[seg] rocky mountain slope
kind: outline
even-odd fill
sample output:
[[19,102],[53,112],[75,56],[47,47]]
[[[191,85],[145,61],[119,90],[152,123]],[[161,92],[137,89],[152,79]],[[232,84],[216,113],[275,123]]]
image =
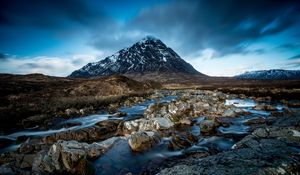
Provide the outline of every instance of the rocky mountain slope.
[[263,70],[246,72],[242,74],[235,76],[236,78],[243,79],[258,79],[262,80],[266,79],[273,80],[277,80],[294,79],[300,79],[300,71],[298,70],[288,70],[276,69],[273,69],[269,70]]
[[136,43],[128,48],[123,49],[112,55],[98,62],[88,64],[83,67],[82,68],[71,73],[70,77],[95,77],[112,75],[117,74],[124,74],[128,75],[154,73],[161,74],[175,73],[182,74],[199,75],[203,75],[196,70],[188,63],[183,60],[178,54],[168,47],[160,40],[151,36],[147,36],[147,37]]

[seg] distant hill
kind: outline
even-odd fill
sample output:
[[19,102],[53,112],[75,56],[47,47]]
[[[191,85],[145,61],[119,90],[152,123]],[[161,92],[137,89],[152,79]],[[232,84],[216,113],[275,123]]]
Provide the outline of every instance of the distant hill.
[[263,70],[246,72],[242,74],[235,76],[235,78],[242,79],[248,79],[267,80],[285,80],[300,79],[300,70],[290,70],[276,69],[273,69],[269,70]]

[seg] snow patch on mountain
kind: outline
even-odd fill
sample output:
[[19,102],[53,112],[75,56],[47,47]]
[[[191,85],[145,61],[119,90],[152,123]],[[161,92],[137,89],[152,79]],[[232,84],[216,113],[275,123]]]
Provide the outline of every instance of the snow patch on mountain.
[[241,79],[250,79],[275,80],[295,79],[300,79],[300,70],[290,70],[276,69],[273,69],[269,70],[263,70],[246,72],[242,74],[235,76],[236,78]]

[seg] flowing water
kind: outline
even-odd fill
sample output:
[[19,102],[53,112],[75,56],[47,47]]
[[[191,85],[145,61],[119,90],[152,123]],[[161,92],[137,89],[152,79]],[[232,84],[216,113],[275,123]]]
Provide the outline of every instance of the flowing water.
[[[232,146],[236,143],[235,139],[219,136],[202,136],[200,131],[201,129],[197,123],[200,123],[205,117],[199,117],[194,119],[196,124],[184,129],[196,136],[201,136],[201,138],[198,143],[188,148],[182,150],[172,151],[168,149],[168,145],[171,139],[172,138],[163,138],[161,143],[154,148],[148,151],[141,153],[136,153],[132,152],[127,142],[123,140],[111,148],[106,154],[94,162],[94,166],[96,167],[96,174],[125,174],[129,172],[134,174],[138,174],[147,164],[155,162],[159,164],[164,160],[172,157],[181,156],[185,153],[189,152],[202,151],[207,151],[213,147],[219,151],[224,151],[232,149]],[[250,127],[244,124],[248,120],[259,116],[266,117],[270,116],[270,112],[251,109],[258,104],[250,99],[234,99],[232,100],[226,100],[225,105],[233,105],[245,111],[250,112],[248,115],[240,116],[242,117],[233,118],[230,120],[231,124],[229,127],[219,127],[218,131],[223,134],[227,134],[244,135],[248,133]],[[131,112],[130,108],[125,112]],[[279,111],[283,109],[280,107]]]
[[[37,128],[27,129],[10,134],[6,135],[0,135],[0,142],[2,138],[3,139],[11,140],[12,144],[7,147],[0,149],[0,153],[8,151],[15,151],[19,147],[21,143],[16,144],[18,137],[42,137],[53,134],[65,131],[83,129],[92,126],[101,121],[112,119],[119,119],[130,120],[142,117],[144,112],[148,106],[158,101],[151,99],[143,103],[138,104],[130,107],[123,107],[119,109],[119,112],[124,112],[128,114],[125,118],[120,118],[113,114],[109,114],[105,111],[101,111],[97,114],[90,115],[83,117],[69,119],[59,122],[49,130],[41,130]],[[177,96],[167,96],[157,99],[162,103],[166,103],[177,99]],[[72,127],[64,127],[69,124]]]
[[[223,135],[208,136],[201,136],[201,131],[198,123],[202,121],[204,117],[195,118],[195,124],[184,129],[196,136],[200,136],[199,142],[192,146],[183,150],[172,151],[167,148],[171,138],[163,138],[160,144],[148,151],[141,153],[136,153],[132,152],[126,140],[122,140],[118,142],[106,153],[98,159],[93,162],[96,169],[96,174],[123,174],[129,172],[135,174],[140,172],[142,167],[146,165],[150,162],[156,161],[159,162],[172,157],[184,154],[185,152],[203,150],[209,150],[213,145],[217,150],[222,151],[231,149],[236,142],[234,139],[221,136]],[[18,137],[22,136],[31,137],[40,137],[64,131],[80,129],[92,126],[101,121],[111,119],[117,119],[130,120],[142,117],[145,110],[150,105],[158,101],[161,103],[167,103],[178,98],[175,96],[166,96],[159,99],[151,99],[145,102],[129,107],[123,107],[119,109],[119,112],[123,112],[127,113],[127,117],[121,118],[116,116],[102,111],[97,114],[90,115],[85,117],[70,119],[60,122],[56,127],[56,129],[45,130],[29,129],[7,135],[0,136],[0,139],[9,139],[13,141],[16,141]],[[266,118],[270,116],[270,112],[259,110],[254,110],[253,107],[257,105],[256,102],[250,99],[234,99],[230,100],[226,100],[225,105],[232,105],[248,112],[249,114],[230,119],[230,127],[225,127],[221,126],[217,129],[220,134],[246,135],[249,131],[250,127],[244,124],[244,123],[250,119],[258,117],[262,117]],[[20,146],[14,142],[9,147],[1,148],[0,152],[11,151],[15,150]],[[277,109],[278,111],[282,111],[285,106],[281,104],[273,104]],[[69,127],[60,127],[68,124],[76,124]]]

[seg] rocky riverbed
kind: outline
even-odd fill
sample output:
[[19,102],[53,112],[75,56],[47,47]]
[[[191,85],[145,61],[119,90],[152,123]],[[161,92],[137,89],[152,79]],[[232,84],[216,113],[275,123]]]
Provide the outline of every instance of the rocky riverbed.
[[21,131],[0,136],[0,174],[300,174],[300,101],[286,99],[274,100],[270,97],[253,97],[242,94],[228,94],[217,91],[199,90],[161,90],[155,92],[147,98],[139,97],[119,105],[112,105],[106,110],[99,111],[96,114],[75,118],[50,122],[48,126],[32,128]]

